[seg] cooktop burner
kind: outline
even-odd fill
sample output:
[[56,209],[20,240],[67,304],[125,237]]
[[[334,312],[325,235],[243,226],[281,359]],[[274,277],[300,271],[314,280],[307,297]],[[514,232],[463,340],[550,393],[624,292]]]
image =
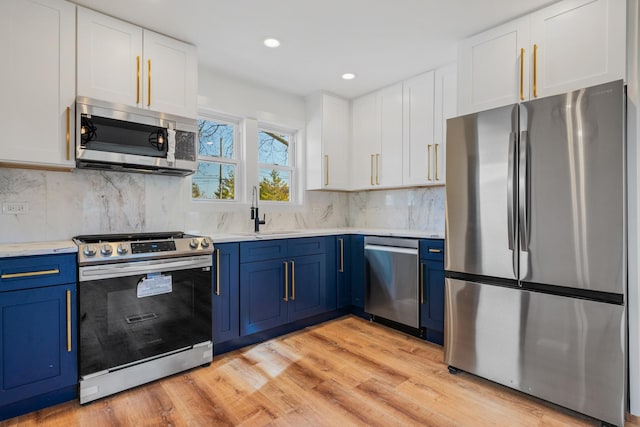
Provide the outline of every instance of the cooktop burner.
[[213,245],[211,239],[207,237],[190,235],[178,231],[169,232],[82,235],[72,238],[79,248],[78,255],[78,265],[101,264],[136,261],[149,259],[170,258],[184,256],[209,255],[213,253]]

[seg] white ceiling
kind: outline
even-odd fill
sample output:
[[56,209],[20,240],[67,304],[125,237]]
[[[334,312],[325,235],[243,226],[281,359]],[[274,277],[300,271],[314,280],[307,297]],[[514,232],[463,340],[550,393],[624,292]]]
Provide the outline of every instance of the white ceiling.
[[[196,45],[201,65],[242,79],[298,95],[306,95],[318,90],[326,90],[349,99],[456,60],[456,41],[556,1],[554,0],[251,0],[74,0],[79,4]],[[265,48],[261,42],[268,37],[276,37],[283,44],[277,49]],[[340,76],[345,72],[355,72],[358,77],[351,81],[343,81]]]

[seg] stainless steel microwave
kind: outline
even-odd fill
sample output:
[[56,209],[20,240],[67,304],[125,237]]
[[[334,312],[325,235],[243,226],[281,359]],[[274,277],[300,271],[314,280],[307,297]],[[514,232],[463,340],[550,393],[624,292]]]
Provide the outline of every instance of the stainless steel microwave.
[[81,168],[186,176],[195,172],[197,165],[196,159],[197,147],[197,120],[157,112],[118,104],[114,104],[79,96],[76,101],[76,167]]

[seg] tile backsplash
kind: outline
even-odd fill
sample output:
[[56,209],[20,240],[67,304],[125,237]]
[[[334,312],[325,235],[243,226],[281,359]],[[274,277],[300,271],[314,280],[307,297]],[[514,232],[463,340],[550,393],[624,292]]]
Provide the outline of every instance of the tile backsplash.
[[[28,204],[28,212],[20,214],[0,214],[0,243],[11,243],[68,239],[80,234],[156,231],[184,231],[206,234],[248,232],[253,230],[248,208],[232,207],[228,210],[216,206],[215,211],[209,204],[190,201],[190,180],[163,176],[84,170],[75,170],[70,173],[4,168],[0,168],[0,203],[20,202]],[[290,212],[270,211],[269,206],[261,206],[261,213],[266,213],[267,224],[261,228],[268,230],[303,229],[347,227],[409,229],[440,233],[444,233],[444,187],[370,191],[350,193],[342,192],[306,191],[304,206]]]

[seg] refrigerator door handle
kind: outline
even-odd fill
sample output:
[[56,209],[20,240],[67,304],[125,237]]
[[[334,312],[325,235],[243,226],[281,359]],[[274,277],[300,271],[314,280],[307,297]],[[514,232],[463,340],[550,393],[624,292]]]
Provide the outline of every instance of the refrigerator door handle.
[[518,259],[517,252],[515,249],[516,239],[517,241],[516,221],[515,192],[517,189],[516,179],[514,170],[515,168],[516,144],[517,133],[512,131],[509,135],[508,162],[507,193],[507,208],[508,230],[508,247],[512,252],[512,266],[514,275],[517,277],[518,273]]
[[528,188],[529,172],[529,166],[528,162],[529,158],[528,154],[529,150],[528,133],[526,130],[522,130],[520,136],[520,147],[518,173],[519,177],[518,178],[519,194],[518,198],[519,212],[519,221],[520,245],[520,249],[525,252],[529,250],[529,200]]

